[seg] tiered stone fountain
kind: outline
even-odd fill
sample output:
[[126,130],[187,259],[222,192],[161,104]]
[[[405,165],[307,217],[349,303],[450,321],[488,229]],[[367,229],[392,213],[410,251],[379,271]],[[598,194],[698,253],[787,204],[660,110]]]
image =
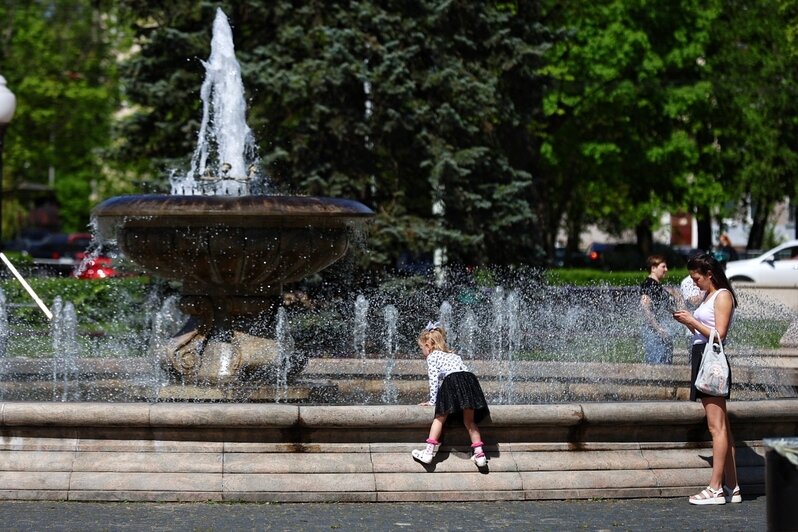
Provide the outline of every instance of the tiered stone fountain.
[[[211,56],[206,63],[206,79],[202,89],[204,108],[198,144],[188,176],[173,179],[172,196],[153,195],[114,197],[98,205],[92,213],[100,240],[115,240],[124,254],[154,276],[182,282],[181,309],[192,318],[159,355],[163,366],[180,381],[183,398],[215,398],[209,391],[220,386],[236,386],[247,380],[259,383],[275,383],[283,373],[289,382],[305,367],[306,355],[286,352],[274,339],[274,315],[281,301],[283,283],[300,280],[327,267],[346,253],[350,236],[356,224],[373,215],[372,211],[357,201],[319,197],[252,195],[253,190],[267,188],[257,173],[253,142],[245,118],[244,90],[234,53],[232,35],[226,16],[219,10],[215,21]],[[186,384],[196,386],[186,396]]]

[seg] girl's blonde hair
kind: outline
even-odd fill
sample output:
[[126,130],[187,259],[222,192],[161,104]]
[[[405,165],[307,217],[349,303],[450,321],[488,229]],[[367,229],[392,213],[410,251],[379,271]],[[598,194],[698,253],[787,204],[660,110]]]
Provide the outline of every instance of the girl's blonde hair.
[[436,327],[432,329],[426,329],[421,332],[418,338],[418,343],[420,346],[425,345],[429,345],[432,349],[430,350],[438,350],[446,352],[451,352],[446,342],[446,330],[442,327]]

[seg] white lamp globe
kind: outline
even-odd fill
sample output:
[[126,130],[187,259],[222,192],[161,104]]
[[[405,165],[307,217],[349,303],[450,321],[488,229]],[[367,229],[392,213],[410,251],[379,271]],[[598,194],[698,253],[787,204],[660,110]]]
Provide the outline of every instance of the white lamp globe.
[[8,124],[13,117],[16,107],[16,97],[7,87],[5,78],[0,74],[0,124]]

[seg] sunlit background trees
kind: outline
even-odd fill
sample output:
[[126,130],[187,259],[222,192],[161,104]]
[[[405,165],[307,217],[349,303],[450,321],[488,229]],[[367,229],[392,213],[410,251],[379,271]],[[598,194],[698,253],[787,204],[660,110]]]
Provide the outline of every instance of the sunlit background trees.
[[400,256],[423,256],[440,247],[452,263],[505,265],[542,264],[562,243],[576,251],[584,228],[593,224],[612,234],[632,229],[642,250],[650,250],[662,213],[687,212],[698,218],[700,248],[712,245],[711,222],[747,215],[752,219],[747,246],[755,250],[769,245],[769,215],[777,202],[796,200],[796,95],[798,2],[790,0],[649,1],[645,0],[482,2],[448,0],[317,2],[93,0],[0,0],[0,71],[18,98],[18,111],[5,139],[3,238],[10,239],[29,221],[28,212],[45,201],[58,202],[62,230],[85,230],[92,205],[114,194],[166,190],[168,172],[188,168],[200,120],[199,89],[204,72],[201,60],[208,56],[214,11],[219,4],[230,18],[249,102],[248,121],[258,141],[262,172],[269,177],[274,192],[350,197],[366,203],[377,213],[370,235],[368,260],[373,268],[392,268]]

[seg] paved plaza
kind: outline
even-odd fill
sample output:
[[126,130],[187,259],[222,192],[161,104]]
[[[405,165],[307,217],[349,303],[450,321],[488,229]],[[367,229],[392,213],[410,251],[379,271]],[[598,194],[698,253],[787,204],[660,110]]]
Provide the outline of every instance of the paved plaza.
[[743,503],[709,507],[698,507],[688,504],[686,498],[562,501],[482,502],[460,503],[329,503],[293,504],[171,503],[0,502],[0,528],[5,531],[218,531],[261,530],[298,531],[406,530],[411,531],[440,530],[493,530],[516,531],[605,530],[618,531],[689,530],[762,531],[766,530],[766,497],[745,498]]

